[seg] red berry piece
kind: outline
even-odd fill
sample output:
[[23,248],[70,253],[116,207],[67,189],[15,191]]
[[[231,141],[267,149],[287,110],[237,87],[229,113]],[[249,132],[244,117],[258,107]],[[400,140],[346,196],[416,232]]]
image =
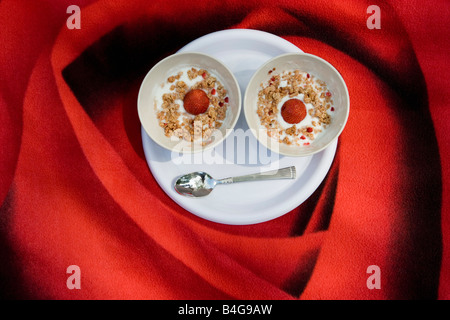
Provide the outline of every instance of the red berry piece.
[[200,89],[196,89],[189,91],[185,96],[183,101],[185,110],[189,113],[195,115],[197,115],[203,113],[208,109],[209,105],[209,99],[204,91]]
[[305,118],[307,113],[306,108],[306,107],[302,101],[298,99],[288,99],[283,105],[281,109],[281,114],[283,118],[287,123],[291,124],[295,124],[300,122]]

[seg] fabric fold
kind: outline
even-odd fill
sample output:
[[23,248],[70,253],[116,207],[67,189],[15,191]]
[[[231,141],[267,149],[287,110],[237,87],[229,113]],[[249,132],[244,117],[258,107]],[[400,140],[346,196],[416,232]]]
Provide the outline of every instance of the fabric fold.
[[[70,31],[65,25],[67,2],[52,6],[45,0],[40,7],[34,1],[6,1],[0,3],[0,15],[6,26],[0,35],[6,49],[0,55],[0,119],[2,123],[0,163],[1,258],[11,261],[0,269],[1,279],[10,277],[16,281],[5,281],[4,296],[37,299],[391,299],[448,298],[448,201],[448,150],[445,137],[449,112],[445,108],[445,86],[439,86],[439,73],[425,68],[447,62],[448,55],[436,51],[429,55],[419,42],[426,36],[426,30],[404,19],[415,19],[419,25],[432,16],[437,22],[427,20],[428,25],[442,25],[444,19],[431,9],[422,17],[404,9],[405,2],[381,2],[382,26],[381,30],[369,30],[366,25],[368,2],[286,1],[276,4],[265,1],[238,1],[193,3],[188,1],[84,1],[81,5],[82,28]],[[306,52],[318,55],[335,66],[348,84],[351,102],[349,122],[339,140],[337,153],[329,173],[314,194],[296,209],[277,219],[256,225],[228,226],[202,220],[176,205],[158,185],[148,169],[143,151],[136,102],[139,86],[146,72],[158,61],[201,35],[229,28],[249,28],[270,32],[286,39]],[[82,290],[68,290],[66,268],[77,264],[82,272]],[[367,288],[368,268],[374,265],[381,269],[381,289]],[[408,4],[415,8],[423,6],[419,0]],[[438,6],[449,9],[447,4],[439,2]],[[32,31],[39,24],[40,32]]]

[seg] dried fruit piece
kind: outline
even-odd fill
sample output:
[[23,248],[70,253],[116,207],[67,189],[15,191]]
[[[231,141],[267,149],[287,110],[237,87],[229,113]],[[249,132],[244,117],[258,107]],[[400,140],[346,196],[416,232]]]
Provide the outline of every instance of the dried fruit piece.
[[306,116],[306,107],[302,101],[298,99],[288,99],[283,105],[281,109],[281,114],[283,118],[287,123],[291,124],[295,124],[301,122]]
[[189,113],[193,115],[197,115],[206,112],[209,106],[209,99],[207,95],[203,90],[199,89],[193,89],[188,92],[185,96],[183,101],[185,110]]

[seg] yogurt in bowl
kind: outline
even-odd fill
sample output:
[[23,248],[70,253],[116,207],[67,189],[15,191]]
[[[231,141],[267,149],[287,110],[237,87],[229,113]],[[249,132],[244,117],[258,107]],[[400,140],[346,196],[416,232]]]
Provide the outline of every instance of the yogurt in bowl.
[[236,124],[241,110],[241,95],[238,83],[231,71],[220,61],[206,54],[194,52],[185,52],[172,55],[160,61],[148,72],[141,85],[138,96],[138,114],[142,125],[147,134],[159,145],[171,151],[182,153],[190,153],[201,152],[213,148],[222,142],[230,133]]
[[340,135],[346,124],[349,113],[349,97],[347,88],[341,75],[331,64],[316,56],[304,53],[290,53],[273,58],[260,67],[253,76],[247,88],[244,100],[244,112],[248,125],[260,143],[271,150],[287,156],[308,156],[323,150]]
[[216,75],[212,74],[206,70],[193,67],[185,67],[180,69],[177,73],[168,77],[167,81],[162,84],[155,93],[155,110],[159,122],[159,126],[163,128],[167,137],[181,138],[189,142],[199,143],[203,146],[207,146],[211,141],[213,131],[220,128],[227,116],[229,100],[227,91]]

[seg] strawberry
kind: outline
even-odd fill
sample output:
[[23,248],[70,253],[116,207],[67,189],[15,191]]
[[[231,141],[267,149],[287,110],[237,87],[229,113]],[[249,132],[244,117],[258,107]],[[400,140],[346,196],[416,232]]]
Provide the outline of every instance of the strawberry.
[[298,99],[288,99],[283,105],[281,109],[281,114],[283,118],[287,123],[292,124],[296,124],[302,121],[306,116],[307,110],[306,112],[306,107],[302,101]]
[[188,92],[185,96],[183,101],[185,110],[189,113],[195,115],[197,115],[203,113],[208,109],[209,105],[209,99],[204,91],[200,89],[193,89]]

